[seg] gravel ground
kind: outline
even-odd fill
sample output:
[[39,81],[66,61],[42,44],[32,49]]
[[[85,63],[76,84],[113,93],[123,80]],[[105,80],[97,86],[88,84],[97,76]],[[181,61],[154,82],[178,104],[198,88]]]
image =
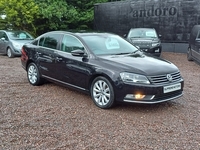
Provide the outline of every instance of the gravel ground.
[[185,81],[184,94],[182,97],[172,101],[159,104],[150,105],[132,104],[120,104],[109,110],[104,110],[95,106],[89,96],[51,83],[48,83],[41,86],[31,86],[26,77],[26,73],[21,67],[20,57],[16,58],[10,59],[5,56],[0,55],[0,149],[5,150],[44,150],[48,149],[65,150],[71,149],[102,150],[133,150],[200,150],[200,100],[199,95],[200,75],[200,66],[194,62],[188,62],[186,58],[186,54],[163,52],[162,57],[171,61],[178,66]]

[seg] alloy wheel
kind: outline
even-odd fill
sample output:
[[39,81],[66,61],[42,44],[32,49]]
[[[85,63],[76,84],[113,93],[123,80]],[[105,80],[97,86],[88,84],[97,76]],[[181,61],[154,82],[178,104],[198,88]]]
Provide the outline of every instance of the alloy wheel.
[[99,80],[96,82],[95,83],[93,87],[93,93],[94,99],[98,105],[103,106],[107,105],[109,102],[111,98],[111,93],[110,89],[108,85],[105,81],[101,80]]
[[37,82],[38,78],[37,70],[35,66],[34,65],[30,65],[28,69],[28,78],[31,84],[35,84]]
[[13,56],[11,48],[8,48],[7,51],[7,56],[10,58],[14,57]]

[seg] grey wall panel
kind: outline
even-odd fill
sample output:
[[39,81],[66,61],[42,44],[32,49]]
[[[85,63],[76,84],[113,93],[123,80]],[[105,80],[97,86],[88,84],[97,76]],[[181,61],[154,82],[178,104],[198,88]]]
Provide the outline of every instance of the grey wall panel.
[[200,24],[200,0],[128,0],[126,1],[122,1],[96,4],[94,10],[94,29],[98,30],[117,33],[117,34],[122,35],[126,34],[130,28],[141,27],[148,27],[155,28],[162,36],[162,42],[187,42],[189,37],[190,32],[192,28],[195,24]]

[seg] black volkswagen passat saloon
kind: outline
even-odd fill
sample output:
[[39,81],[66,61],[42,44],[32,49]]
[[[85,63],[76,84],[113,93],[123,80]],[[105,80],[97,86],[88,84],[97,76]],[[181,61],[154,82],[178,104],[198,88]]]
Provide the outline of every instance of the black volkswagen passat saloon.
[[168,61],[157,57],[148,56],[124,39],[117,35],[108,33],[74,33],[62,31],[53,31],[44,34],[35,39],[33,42],[25,44],[22,49],[21,61],[22,67],[26,70],[28,81],[33,85],[38,85],[42,84],[44,80],[47,80],[80,90],[90,94],[94,103],[99,107],[104,109],[109,108],[114,105],[115,102],[123,102],[140,103],[153,104],[171,100],[182,96],[184,82],[179,70],[175,65]]

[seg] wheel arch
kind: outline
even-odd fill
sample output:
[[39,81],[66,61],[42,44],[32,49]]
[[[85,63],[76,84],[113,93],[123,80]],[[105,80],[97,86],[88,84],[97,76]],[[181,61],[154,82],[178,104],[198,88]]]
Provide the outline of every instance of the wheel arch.
[[29,59],[26,64],[26,72],[28,68],[28,67],[30,63],[35,63],[33,60]]
[[90,88],[92,84],[92,83],[94,80],[96,78],[101,76],[106,78],[111,84],[114,88],[114,84],[113,79],[115,80],[113,73],[110,71],[100,71],[102,72],[98,72],[91,77],[89,81],[88,86],[89,92],[91,89]]
[[12,48],[8,45],[6,48],[6,52],[10,47],[10,49]]

